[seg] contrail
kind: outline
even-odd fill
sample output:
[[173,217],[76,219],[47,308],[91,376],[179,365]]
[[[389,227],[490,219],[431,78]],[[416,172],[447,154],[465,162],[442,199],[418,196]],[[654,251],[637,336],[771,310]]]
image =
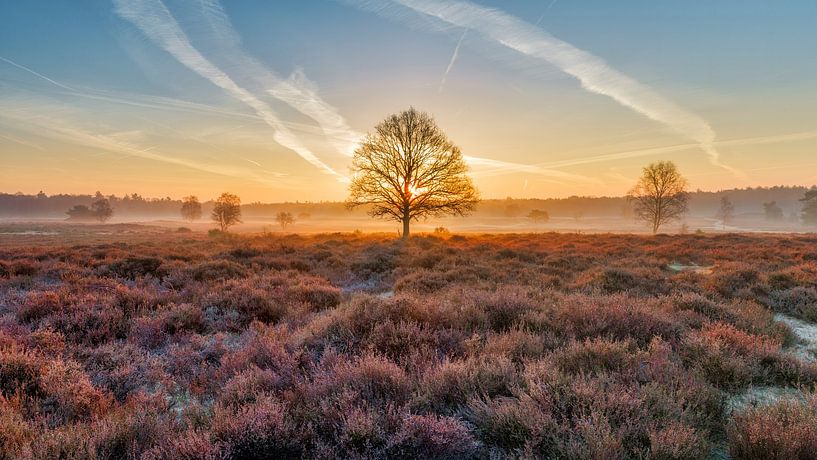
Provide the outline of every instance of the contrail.
[[[238,60],[239,66],[249,70],[254,78],[262,78],[262,83],[271,84],[272,88],[268,90],[269,94],[286,103],[316,121],[327,135],[334,136],[339,152],[350,156],[359,141],[363,136],[350,128],[336,109],[322,100],[317,93],[317,87],[305,77],[302,71],[296,70],[288,80],[282,80],[254,58],[242,52],[240,39],[231,25],[225,11],[217,0],[199,0],[210,29],[215,33],[219,46],[223,47],[225,53]],[[126,0],[115,0],[121,9],[130,15],[127,19],[136,24],[144,31],[150,29],[152,33],[146,33],[150,38],[166,29],[173,32],[175,40],[166,44],[164,40],[159,41],[165,49],[172,48],[179,40],[186,44],[180,57],[171,52],[178,59],[198,72],[209,76],[215,70],[224,74],[195,50],[175,20],[160,0],[151,0],[152,9],[146,7],[146,0],[137,1],[144,6],[139,9],[127,8]],[[504,168],[509,171],[518,171],[526,166],[501,161],[469,157],[471,165],[484,166],[489,162],[493,168]],[[560,172],[530,166],[526,171],[534,174],[553,175]],[[194,68],[181,59],[189,60],[192,53],[206,64],[201,71],[195,70],[202,67],[202,62],[194,62]],[[144,9],[153,14],[152,21],[140,20],[136,13],[144,13]],[[285,125],[279,119],[276,126]]]
[[[75,89],[71,88],[71,95],[97,100],[146,108],[179,110],[206,113],[245,119],[264,121],[258,114],[248,114],[225,110],[218,107],[176,99],[147,95],[135,95],[124,93],[115,93]],[[480,169],[475,175],[480,176],[492,175],[496,173],[515,172],[522,172],[550,177],[570,178],[574,180],[591,180],[585,177],[574,175],[544,168],[536,165],[527,165],[471,156],[464,156],[465,161],[472,167]],[[148,156],[141,154],[138,155],[149,159],[173,163],[208,172],[215,172],[210,169],[204,169],[195,163],[179,161],[170,157]],[[314,134],[316,128],[303,124],[282,121],[281,123],[293,129]],[[52,83],[53,80],[30,69],[25,69],[31,73]],[[261,166],[257,162],[244,158],[248,162]],[[21,139],[8,139],[22,143]],[[88,136],[80,136],[79,139],[88,139]],[[73,140],[77,141],[77,136],[73,136]],[[57,83],[60,88],[64,86]]]
[[540,16],[534,25],[539,27],[539,25],[544,18],[547,12],[548,11],[554,6],[557,1],[558,0],[552,0],[551,2],[545,10]]
[[460,48],[465,37],[466,37],[468,30],[466,29],[462,35],[457,43],[449,63],[444,73],[439,86],[438,93],[442,93],[444,87],[446,83],[447,78],[458,58]]
[[272,96],[286,103],[317,122],[323,131],[332,142],[336,150],[344,156],[351,157],[353,153],[363,136],[349,127],[343,117],[331,106],[324,102],[318,94],[317,87],[308,80],[301,69],[296,69],[288,80],[280,82],[267,91]]
[[710,125],[701,117],[682,108],[645,85],[614,69],[599,57],[556,38],[531,24],[496,9],[479,6],[467,1],[451,0],[444,2],[433,0],[345,0],[365,9],[381,14],[387,13],[388,4],[397,4],[456,26],[474,30],[503,45],[524,55],[549,62],[564,72],[578,79],[583,88],[591,92],[607,96],[624,105],[696,142],[708,156],[710,163],[740,176],[740,171],[721,163],[718,151],[714,148],[715,134]]
[[[26,71],[59,87],[70,91],[67,95],[139,107],[158,109],[167,109],[212,114],[228,117],[248,119],[263,121],[257,114],[233,111],[218,107],[189,101],[153,95],[106,91],[85,87],[69,87],[29,68],[1,57],[0,59]],[[298,123],[286,121],[281,121],[284,125],[294,130],[312,134],[321,134],[320,128],[304,123]],[[332,136],[323,132],[326,137]]]
[[[538,163],[530,165],[534,167],[551,168],[567,167],[588,164],[606,162],[620,159],[635,158],[695,149],[701,146],[696,143],[674,145],[616,152],[602,154],[581,158]],[[806,131],[794,133],[723,140],[714,142],[714,146],[737,146],[760,145],[800,141],[804,140],[817,139],[817,131]]]
[[342,180],[348,180],[324,163],[299,141],[295,135],[287,128],[267,104],[239,85],[225,73],[206,58],[195,48],[170,12],[161,0],[115,0],[117,14],[135,25],[150,39],[156,43],[181,63],[222,89],[230,95],[253,109],[263,121],[274,129],[273,138],[277,143],[294,151],[307,161],[325,172]]
[[472,174],[475,176],[489,176],[493,173],[500,172],[504,173],[509,172],[517,172],[534,174],[553,178],[568,179],[572,181],[593,182],[599,181],[583,176],[546,168],[538,165],[532,165],[508,162],[503,161],[464,155],[463,158],[468,165],[472,167],[483,168],[491,168]]
[[74,91],[74,89],[68,86],[58,82],[39,73],[27,67],[17,63],[9,59],[0,56],[0,60],[32,74],[59,87],[70,91]]
[[249,78],[256,79],[261,85],[265,86],[264,91],[273,97],[282,101],[317,122],[338,152],[346,156],[350,156],[363,136],[349,127],[346,121],[338,112],[336,108],[326,102],[319,96],[317,85],[308,79],[301,69],[296,69],[288,79],[283,79],[270,70],[255,58],[243,51],[240,38],[233,28],[229,18],[218,0],[200,0],[201,10],[211,31],[216,34],[216,45],[223,49],[223,54],[236,62],[235,68],[243,70]]
[[[118,139],[112,135],[95,133],[71,125],[59,119],[39,115],[27,116],[12,116],[8,113],[1,113],[0,117],[21,123],[30,131],[37,135],[55,138],[75,144],[114,153],[123,153],[127,155],[180,166],[212,174],[252,180],[269,185],[280,185],[277,181],[273,181],[266,177],[262,177],[243,169],[233,168],[222,165],[208,165],[168,156],[152,152],[156,147],[143,147]],[[279,173],[273,173],[278,177],[284,176]]]

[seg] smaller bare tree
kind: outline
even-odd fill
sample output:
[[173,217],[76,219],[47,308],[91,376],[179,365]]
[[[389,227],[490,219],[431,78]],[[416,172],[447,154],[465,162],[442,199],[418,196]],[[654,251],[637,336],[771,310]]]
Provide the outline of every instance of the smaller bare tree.
[[202,214],[202,208],[201,204],[196,196],[191,195],[184,198],[181,210],[181,214],[184,219],[190,222],[200,219]]
[[96,201],[91,205],[90,209],[94,216],[99,222],[104,223],[110,219],[113,215],[114,211],[108,199],[103,198]]
[[722,224],[722,228],[725,229],[727,225],[731,223],[734,217],[735,208],[728,196],[723,196],[720,202],[720,206],[716,214],[716,218],[721,220]]
[[655,235],[663,224],[679,218],[687,211],[688,205],[687,181],[682,177],[674,163],[667,161],[654,163],[643,168],[642,177],[628,194],[628,199],[634,203],[634,211],[637,217],[651,225],[652,231]]
[[211,216],[214,221],[219,225],[221,231],[224,232],[231,226],[241,222],[241,201],[238,196],[225,192],[215,201]]
[[526,216],[537,224],[543,224],[548,222],[550,218],[548,212],[543,210],[534,209]]
[[801,217],[803,224],[813,226],[817,225],[817,189],[813,188],[807,191],[806,190],[804,197],[798,200],[803,203]]
[[276,220],[281,227],[284,232],[287,227],[295,221],[293,215],[289,212],[279,212],[276,216]]
[[784,212],[782,208],[778,205],[776,201],[772,201],[770,202],[764,202],[763,204],[764,212],[766,220],[771,221],[778,221],[783,220],[784,216]]

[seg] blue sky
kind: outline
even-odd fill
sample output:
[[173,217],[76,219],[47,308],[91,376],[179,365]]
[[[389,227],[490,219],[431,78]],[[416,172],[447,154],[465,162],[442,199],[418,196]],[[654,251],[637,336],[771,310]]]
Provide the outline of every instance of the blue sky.
[[388,114],[412,105],[432,113],[468,157],[477,184],[487,197],[521,196],[616,195],[625,193],[645,162],[667,159],[676,161],[696,189],[787,183],[808,185],[817,182],[817,15],[817,3],[809,1],[557,1],[307,0],[295,2],[188,0],[40,1],[0,2],[0,151],[2,192],[138,192],[152,196],[212,195],[229,189],[252,201],[343,199],[349,156],[357,139]]

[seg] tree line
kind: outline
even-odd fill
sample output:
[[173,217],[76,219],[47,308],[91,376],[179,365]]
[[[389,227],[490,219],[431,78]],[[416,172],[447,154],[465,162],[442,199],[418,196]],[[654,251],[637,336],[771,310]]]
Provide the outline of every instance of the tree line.
[[[93,194],[84,195],[8,194],[0,193],[0,217],[15,218],[53,218],[64,217],[66,210],[78,204],[89,207],[100,197],[107,199],[118,217],[138,218],[145,217],[170,219],[178,217],[184,200],[165,198],[144,198],[135,193],[124,196]],[[493,218],[528,218],[537,223],[543,222],[530,217],[531,211],[545,211],[550,218],[568,218],[580,220],[585,217],[632,218],[632,204],[628,202],[626,196],[604,197],[573,196],[565,198],[497,198],[482,199],[472,215],[476,217]],[[713,217],[719,211],[722,198],[727,197],[735,208],[735,214],[756,213],[760,218],[766,215],[764,203],[772,203],[768,220],[791,221],[796,217],[799,222],[802,205],[801,198],[811,189],[801,186],[776,186],[726,190],[714,192],[702,191],[689,191],[688,215]],[[306,220],[312,217],[329,217],[338,218],[365,214],[365,209],[347,210],[344,202],[327,202],[317,202],[241,203],[242,214],[247,218],[265,218],[283,211],[292,214],[296,220]],[[201,202],[203,215],[208,215],[214,204],[213,198]],[[776,212],[777,218],[771,218]]]

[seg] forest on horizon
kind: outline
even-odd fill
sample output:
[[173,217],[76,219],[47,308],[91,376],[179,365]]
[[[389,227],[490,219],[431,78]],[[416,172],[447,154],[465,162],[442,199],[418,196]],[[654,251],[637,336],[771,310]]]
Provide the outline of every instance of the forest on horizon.
[[[55,218],[66,217],[66,211],[76,205],[89,205],[101,198],[108,199],[118,218],[178,218],[182,200],[170,198],[147,198],[135,193],[123,196],[107,195],[100,192],[93,194],[61,194],[49,195],[41,192],[37,195],[0,193],[0,218]],[[594,197],[573,196],[566,198],[513,198],[480,200],[473,217],[503,217],[512,218],[523,217],[533,210],[544,210],[552,217],[631,217],[631,207],[626,197]],[[817,186],[775,186],[715,191],[689,191],[689,215],[711,217],[716,214],[722,197],[726,196],[734,205],[736,215],[741,215],[762,218],[764,213],[764,203],[775,202],[783,210],[784,220],[795,220],[802,207],[800,200],[808,190]],[[334,216],[365,215],[365,209],[350,211],[346,209],[343,202],[328,202],[295,202],[267,203],[255,202],[242,204],[242,214],[247,218],[269,216],[282,211],[313,216]],[[204,212],[208,214],[218,193],[213,192],[213,197],[200,196]]]

